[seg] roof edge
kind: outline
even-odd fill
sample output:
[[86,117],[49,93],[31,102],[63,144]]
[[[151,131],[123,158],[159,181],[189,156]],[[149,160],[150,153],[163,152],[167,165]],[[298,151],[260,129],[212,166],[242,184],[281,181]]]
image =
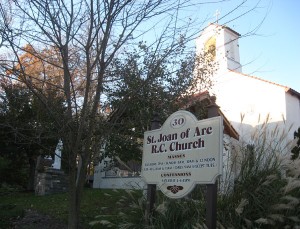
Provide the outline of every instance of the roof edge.
[[239,37],[241,37],[241,34],[240,34],[234,30],[229,27],[225,25],[221,25],[214,23],[208,23],[210,24],[206,27],[210,27],[208,26],[212,25],[223,28],[224,29],[226,29],[235,34]]
[[233,72],[247,77],[262,81],[276,86],[281,87],[286,91],[284,92],[290,93],[290,94],[295,96],[299,98],[300,100],[300,93],[293,89],[287,86],[282,85],[271,81],[267,80],[254,76],[253,76],[246,74],[233,70],[229,70],[229,72]]
[[295,90],[291,88],[286,87],[286,90],[284,90],[288,93],[289,93],[294,96],[298,97],[300,100],[300,93]]

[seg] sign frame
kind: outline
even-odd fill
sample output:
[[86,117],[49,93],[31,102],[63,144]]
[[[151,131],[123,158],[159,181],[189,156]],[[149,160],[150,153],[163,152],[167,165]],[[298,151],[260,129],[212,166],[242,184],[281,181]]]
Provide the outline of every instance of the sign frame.
[[202,120],[198,120],[193,114],[187,111],[181,110],[169,116],[160,129],[151,130],[144,133],[144,140],[142,166],[142,176],[147,184],[156,184],[164,194],[171,198],[182,198],[191,192],[194,188],[196,184],[215,184],[217,177],[222,176],[223,168],[222,154],[223,152],[223,120],[220,116]]

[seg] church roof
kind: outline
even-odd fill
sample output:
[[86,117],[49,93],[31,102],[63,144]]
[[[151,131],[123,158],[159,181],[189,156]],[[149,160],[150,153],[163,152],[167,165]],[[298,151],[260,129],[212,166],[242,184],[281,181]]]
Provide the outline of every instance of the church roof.
[[225,25],[221,25],[214,23],[210,23],[206,28],[212,25],[216,27],[220,27],[221,28],[226,29],[235,34],[239,37],[242,35],[240,34],[234,30],[229,27]]
[[291,88],[286,87],[286,92],[290,93],[290,94],[295,96],[299,98],[300,100],[300,93],[295,90]]
[[230,72],[234,72],[234,73],[238,74],[251,78],[261,81],[265,82],[269,84],[276,85],[274,86],[282,87],[285,91],[286,92],[290,94],[299,98],[300,100],[300,93],[290,87],[279,84],[271,81],[267,80],[254,76],[253,76],[239,72],[233,70],[229,70]]

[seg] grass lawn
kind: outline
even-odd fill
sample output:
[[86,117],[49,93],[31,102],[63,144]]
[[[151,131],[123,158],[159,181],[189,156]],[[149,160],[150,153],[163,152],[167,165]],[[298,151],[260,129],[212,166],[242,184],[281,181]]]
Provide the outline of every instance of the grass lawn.
[[[8,224],[9,219],[14,218],[19,216],[22,217],[24,213],[24,209],[32,209],[45,214],[49,215],[67,222],[68,212],[68,193],[43,196],[37,196],[33,193],[24,193],[16,192],[11,194],[0,195],[0,228],[5,228]],[[89,226],[89,222],[95,220],[95,217],[101,215],[101,219],[105,219],[110,221],[115,224],[118,218],[117,216],[120,211],[128,211],[128,203],[120,204],[116,205],[122,197],[127,195],[126,191],[122,190],[117,190],[85,189],[81,207],[81,222],[84,228],[104,228],[100,225]]]

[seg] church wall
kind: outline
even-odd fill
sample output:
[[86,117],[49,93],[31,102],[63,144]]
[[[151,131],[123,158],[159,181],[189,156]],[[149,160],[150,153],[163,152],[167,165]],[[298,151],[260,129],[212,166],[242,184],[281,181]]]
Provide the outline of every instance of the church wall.
[[240,62],[238,39],[239,35],[224,27],[214,24],[210,24],[202,33],[200,37],[196,41],[197,54],[203,52],[205,44],[211,37],[216,37],[216,60],[219,64],[219,70],[222,71],[229,69],[241,72],[242,70]]
[[[212,26],[206,28],[196,40],[196,53],[198,54],[202,53],[204,49],[204,45],[207,40],[211,37],[216,35],[217,33],[218,35],[218,31],[216,27],[217,26],[212,25]],[[217,42],[218,44],[218,41]]]
[[226,56],[226,48],[224,44],[225,38],[224,30],[220,30],[216,39],[216,59],[218,63],[219,66],[218,67],[219,71],[221,71],[225,69],[227,70],[228,66],[228,62]]
[[221,32],[223,39],[219,44],[225,44],[223,53],[222,54],[225,58],[226,63],[226,67],[223,69],[228,69],[233,70],[238,72],[242,72],[242,68],[240,62],[239,49],[238,40],[238,36],[239,35],[235,34],[227,29],[223,30]]
[[[216,38],[216,61],[218,62],[219,68],[213,79],[214,85],[208,94],[216,96],[217,100],[216,102],[225,116],[231,123],[240,136],[240,143],[235,145],[253,144],[266,147],[281,153],[290,153],[290,148],[286,147],[288,142],[293,140],[293,133],[300,125],[300,100],[296,97],[286,92],[286,87],[255,77],[248,75],[242,73],[242,69],[240,61],[238,33],[225,26],[221,26],[214,24],[210,24],[203,32],[196,41],[197,54],[204,50],[208,43],[208,39],[213,36]],[[238,150],[238,147],[233,147],[234,150],[223,154],[224,172],[221,182],[221,188],[226,191],[226,182],[228,177],[232,178],[238,173],[240,169],[238,161],[231,161],[232,158],[239,159],[244,151]],[[294,125],[292,131],[288,131],[292,122]],[[229,167],[234,171],[227,171]],[[231,139],[229,143],[235,143]]]
[[299,98],[288,93],[286,93],[286,109],[287,117],[286,115],[287,122],[287,126],[291,126],[292,124],[292,129],[289,134],[289,138],[292,139],[293,139],[293,134],[300,126],[300,102]]
[[99,165],[95,167],[94,175],[93,188],[110,189],[144,189],[146,185],[146,184],[143,179],[139,176],[133,177],[121,177],[116,175],[110,176],[106,176],[106,172],[103,170],[103,166]]
[[242,138],[249,138],[252,132],[255,128],[260,126],[268,119],[269,126],[282,125],[285,118],[286,120],[286,104],[284,88],[253,78],[234,72],[228,72],[228,73],[220,75],[216,77],[216,83],[212,91],[216,95],[218,104],[225,115],[239,133]]
[[143,179],[144,178],[138,177],[102,177],[99,179],[94,180],[93,187],[93,188],[110,189],[138,189],[140,190],[145,189],[146,185],[146,184]]

